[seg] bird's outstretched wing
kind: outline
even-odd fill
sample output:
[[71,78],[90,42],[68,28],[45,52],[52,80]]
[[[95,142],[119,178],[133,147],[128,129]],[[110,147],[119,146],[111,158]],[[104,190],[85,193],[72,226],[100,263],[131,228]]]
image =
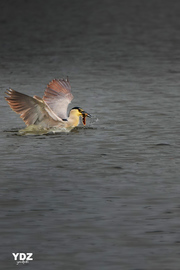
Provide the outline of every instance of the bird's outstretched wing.
[[59,79],[54,79],[48,84],[44,93],[43,99],[49,106],[56,115],[62,119],[67,119],[67,109],[69,104],[73,98],[73,96],[71,93],[71,88],[68,78],[67,80],[63,79],[57,80]]
[[36,96],[32,97],[29,96],[16,91],[12,89],[8,89],[5,93],[9,96],[5,97],[7,101],[12,110],[13,110],[17,113],[21,115],[20,116],[26,124],[27,126],[32,125],[41,125],[41,126],[46,128],[51,127],[56,125],[60,122],[63,122],[49,107],[42,99]]

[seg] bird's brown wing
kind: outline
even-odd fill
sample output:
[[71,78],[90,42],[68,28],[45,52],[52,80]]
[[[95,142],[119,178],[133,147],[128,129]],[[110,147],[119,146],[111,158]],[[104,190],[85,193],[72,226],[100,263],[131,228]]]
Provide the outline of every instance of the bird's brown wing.
[[62,119],[67,119],[67,109],[69,104],[73,98],[73,96],[71,93],[71,88],[68,78],[67,80],[63,79],[57,80],[59,79],[54,79],[48,84],[44,93],[43,99],[49,106],[56,115]]
[[26,124],[27,126],[32,125],[41,125],[41,126],[46,128],[51,127],[56,125],[60,122],[62,122],[62,118],[61,120],[49,107],[42,99],[36,96],[32,97],[29,96],[16,91],[12,89],[8,89],[5,93],[9,96],[5,97],[5,98],[12,110],[13,110],[17,113],[21,115],[20,116]]

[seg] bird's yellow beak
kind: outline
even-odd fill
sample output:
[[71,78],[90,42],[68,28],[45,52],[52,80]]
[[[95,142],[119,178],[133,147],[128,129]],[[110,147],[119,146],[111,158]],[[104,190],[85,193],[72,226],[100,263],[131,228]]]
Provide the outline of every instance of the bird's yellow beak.
[[88,113],[84,111],[81,112],[82,120],[83,124],[86,125],[86,117],[90,117],[92,116]]

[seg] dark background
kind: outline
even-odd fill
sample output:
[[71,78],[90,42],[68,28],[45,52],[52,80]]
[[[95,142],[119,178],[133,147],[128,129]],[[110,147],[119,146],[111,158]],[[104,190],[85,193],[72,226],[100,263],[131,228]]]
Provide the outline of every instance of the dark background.
[[[179,127],[180,79],[180,2],[164,0],[129,0],[55,1],[9,0],[0,2],[0,113],[1,117],[0,134],[0,169],[1,173],[0,208],[1,221],[0,228],[0,267],[4,270],[27,267],[27,269],[120,270],[179,270],[180,258],[179,210],[180,206],[179,192],[180,158]],[[25,94],[42,96],[47,83],[54,78],[61,78],[69,75],[74,99],[70,106],[80,106],[99,120],[93,123],[88,122],[86,128],[81,127],[69,133],[37,136],[17,136],[18,130],[25,127],[19,116],[12,112],[3,97],[5,89],[10,87]],[[32,252],[34,260],[27,265],[16,266],[11,252]]]

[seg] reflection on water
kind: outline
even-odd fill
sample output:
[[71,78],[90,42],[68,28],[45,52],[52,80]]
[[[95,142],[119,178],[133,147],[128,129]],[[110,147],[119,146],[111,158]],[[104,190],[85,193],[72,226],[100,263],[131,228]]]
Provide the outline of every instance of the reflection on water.
[[19,131],[24,129],[23,123],[17,114],[12,112],[4,99],[0,99],[1,129],[0,143],[1,161],[1,194],[0,198],[1,232],[1,268],[14,270],[15,264],[11,252],[33,252],[33,261],[28,264],[29,269],[47,269],[120,270],[179,269],[179,211],[180,207],[179,194],[180,187],[179,180],[180,171],[179,138],[179,79],[180,67],[179,12],[180,6],[178,1],[109,1],[79,1],[75,4],[67,1],[54,1],[50,6],[48,1],[21,1],[17,2],[9,1],[0,4],[3,14],[0,21],[2,27],[0,29],[2,40],[0,47],[1,92],[3,97],[6,88],[10,87],[29,95],[41,95],[44,85],[53,78],[69,77],[73,87],[72,92],[75,98],[71,106],[80,105],[97,118],[89,119],[86,127],[77,127],[68,133],[62,132],[55,134],[50,132],[32,136],[19,136]]

